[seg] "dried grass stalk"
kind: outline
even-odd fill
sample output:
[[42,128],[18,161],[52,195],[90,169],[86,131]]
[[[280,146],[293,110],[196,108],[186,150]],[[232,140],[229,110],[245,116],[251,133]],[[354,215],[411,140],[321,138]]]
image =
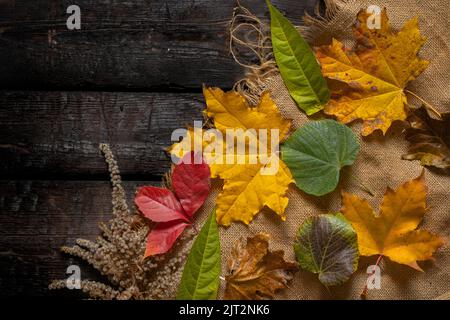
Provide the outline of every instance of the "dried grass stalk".
[[[61,248],[62,252],[82,259],[90,264],[109,280],[108,284],[86,280],[81,280],[81,289],[92,299],[171,299],[175,297],[185,260],[189,252],[194,234],[191,229],[187,229],[172,250],[168,254],[143,259],[149,227],[144,218],[136,212],[131,213],[127,204],[125,191],[123,190],[119,169],[108,144],[100,144],[100,149],[104,155],[110,172],[112,187],[112,196],[113,218],[107,223],[100,223],[99,227],[102,233],[95,241],[76,239],[76,245],[71,247],[65,246]],[[49,284],[49,289],[59,289],[66,288],[66,280],[54,280]]]

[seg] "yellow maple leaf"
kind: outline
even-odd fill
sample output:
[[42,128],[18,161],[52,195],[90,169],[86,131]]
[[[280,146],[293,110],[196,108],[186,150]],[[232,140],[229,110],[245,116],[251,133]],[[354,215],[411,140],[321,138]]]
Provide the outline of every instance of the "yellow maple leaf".
[[380,128],[384,135],[394,120],[406,120],[405,105],[407,101],[404,89],[409,81],[413,80],[425,70],[429,62],[421,59],[416,55],[426,40],[421,35],[418,28],[418,19],[414,18],[408,21],[398,33],[394,34],[391,29],[385,8],[381,14],[380,28],[369,29],[367,23],[370,15],[364,9],[359,12],[353,30],[356,41],[356,46],[354,50],[347,49],[337,40],[333,39],[331,46],[320,47],[316,54],[321,65],[323,76],[333,80],[330,84],[332,92],[331,99],[324,109],[325,113],[336,116],[339,121],[346,123],[359,119],[364,119],[362,134],[365,136]]
[[[208,118],[214,119],[214,126],[224,133],[226,129],[251,129],[256,130],[263,129],[267,129],[270,135],[270,129],[277,129],[280,131],[279,136],[281,140],[286,136],[290,128],[290,121],[282,118],[277,107],[271,98],[268,92],[262,94],[259,104],[255,107],[250,107],[243,96],[234,91],[224,92],[219,88],[205,88],[202,90],[206,100],[207,107],[204,111]],[[267,142],[270,143],[270,136]]]
[[381,255],[388,257],[393,261],[410,266],[415,269],[421,270],[416,261],[431,259],[432,255],[445,242],[442,238],[427,231],[416,229],[421,221],[426,211],[426,194],[427,188],[425,184],[424,172],[417,178],[405,183],[395,190],[388,188],[384,196],[379,215],[375,215],[374,211],[367,201],[349,193],[343,193],[343,207],[341,211],[353,226],[357,233],[360,254],[364,256]]
[[[264,93],[261,97],[260,103],[255,107],[251,107],[241,95],[234,91],[224,92],[218,88],[205,88],[203,92],[206,100],[207,107],[204,111],[205,115],[214,121],[214,125],[223,135],[223,140],[216,143],[224,150],[232,150],[231,156],[234,160],[232,164],[227,164],[226,159],[227,155],[217,158],[213,152],[208,151],[207,147],[212,144],[200,138],[206,130],[196,130],[190,129],[187,136],[180,143],[174,144],[168,151],[172,153],[181,156],[192,149],[195,144],[198,148],[200,140],[204,151],[203,155],[210,166],[212,177],[224,179],[223,189],[216,200],[216,209],[217,223],[228,227],[233,221],[241,221],[247,224],[251,222],[253,218],[265,205],[285,220],[284,212],[288,202],[286,195],[289,183],[294,182],[289,169],[277,155],[271,155],[270,160],[264,165],[261,160],[262,153],[252,153],[248,147],[242,152],[235,148],[226,138],[226,129],[242,129],[243,131],[235,136],[245,132],[246,136],[245,141],[247,147],[251,137],[259,142],[259,135],[260,129],[266,129],[268,134],[266,144],[269,151],[272,141],[271,129],[279,129],[279,139],[285,139],[290,127],[290,121],[282,118],[275,104],[270,97],[269,93]],[[279,169],[272,175],[262,174],[261,168],[273,166],[277,164]],[[248,160],[252,157],[256,157],[257,163],[253,164]]]
[[217,208],[217,222],[222,225],[227,226],[234,221],[241,221],[247,224],[251,222],[256,214],[265,206],[271,209],[280,216],[283,221],[286,219],[284,212],[289,200],[285,195],[289,184],[294,181],[289,170],[283,162],[279,159],[279,169],[275,175],[265,175],[261,174],[262,164],[247,164],[221,165],[211,164],[212,177],[219,177],[224,180],[223,190],[219,195],[216,202]]

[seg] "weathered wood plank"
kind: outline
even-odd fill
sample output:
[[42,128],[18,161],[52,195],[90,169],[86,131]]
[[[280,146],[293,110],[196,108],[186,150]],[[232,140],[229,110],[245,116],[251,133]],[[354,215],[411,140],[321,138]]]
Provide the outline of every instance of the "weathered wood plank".
[[[48,295],[47,285],[51,279],[64,277],[67,266],[81,261],[60,254],[59,246],[72,243],[78,237],[93,239],[99,234],[96,222],[110,218],[110,187],[105,163],[98,150],[98,142],[110,143],[117,158],[123,175],[135,179],[153,179],[167,170],[170,163],[164,151],[170,143],[170,135],[174,129],[200,119],[204,101],[199,93],[76,92],[1,91],[0,96],[0,194],[0,295]],[[180,1],[176,0],[93,1],[83,0],[76,1],[82,10],[82,30],[72,32],[65,29],[66,7],[73,2],[47,0],[28,2],[5,0],[0,3],[0,88],[66,88],[122,90],[147,90],[179,88],[198,92],[202,83],[229,88],[242,74],[241,68],[233,62],[228,52],[226,29],[235,1],[211,0]],[[306,7],[310,12],[317,0],[273,0],[275,4],[297,23]],[[241,1],[258,15],[267,17],[267,11],[262,0]],[[124,182],[130,199],[139,182]],[[82,277],[95,278],[98,274],[84,267]],[[53,180],[20,180],[28,177]],[[66,179],[86,179],[86,181],[62,181]]]
[[139,175],[139,179],[155,179],[149,176],[160,175],[169,168],[170,162],[165,150],[171,143],[171,135],[174,129],[192,125],[194,120],[202,120],[203,98],[201,94],[176,93],[120,93],[98,92],[68,92],[0,91],[0,103],[2,110],[0,117],[0,175],[4,177],[39,178],[71,178],[80,179],[80,174],[89,179],[107,178],[104,162],[97,145],[103,142],[110,144],[118,158],[121,171],[125,175]]
[[[98,222],[103,221],[108,221],[111,216],[111,187],[108,181],[0,181],[0,271],[0,295],[45,295],[49,294],[47,287],[50,280],[66,278],[65,271],[70,264],[80,264],[83,278],[97,279],[99,275],[95,270],[75,259],[61,253],[59,249],[62,245],[73,244],[76,238],[94,239],[99,235]],[[123,182],[131,205],[132,197],[137,186],[147,184],[159,184],[159,182]]]
[[[74,1],[21,1],[5,0],[0,3],[0,88],[88,88],[108,88],[113,90],[119,88],[193,88],[198,90],[202,83],[229,88],[242,74],[242,70],[233,60],[229,54],[227,36],[227,24],[232,14],[235,1],[211,0],[198,0],[192,1],[166,0],[101,1],[79,0],[75,3],[81,8],[81,30],[68,31],[66,25],[66,9]],[[305,9],[311,13],[318,0],[274,0],[273,2],[293,20],[299,22]],[[262,17],[268,17],[265,2],[260,0],[243,0],[243,4]]]

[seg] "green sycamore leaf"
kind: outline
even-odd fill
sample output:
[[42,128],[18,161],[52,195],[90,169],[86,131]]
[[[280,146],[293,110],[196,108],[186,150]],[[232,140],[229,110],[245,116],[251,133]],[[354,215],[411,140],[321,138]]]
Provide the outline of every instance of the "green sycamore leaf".
[[282,158],[290,170],[296,182],[297,187],[305,192],[316,196],[320,196],[329,193],[335,189],[339,181],[340,169],[353,163],[359,150],[359,144],[356,136],[350,128],[335,121],[326,119],[328,120],[313,121],[296,130],[286,141],[281,148]]
[[291,96],[300,108],[304,110],[308,116],[321,110],[328,101],[330,97],[330,93],[326,81],[322,75],[320,67],[314,54],[308,44],[302,37],[290,21],[286,18],[267,0],[267,4],[269,8],[271,17],[271,38],[275,59],[284,82]]
[[198,235],[192,247],[185,264],[176,300],[211,300],[216,299],[219,285],[219,278],[221,270],[221,262],[220,241],[215,211],[215,208],[212,213],[205,223]]
[[330,214],[324,214],[312,217],[306,220],[300,227],[297,233],[294,248],[295,253],[297,260],[302,268],[313,273],[317,273],[321,282],[326,286],[332,286],[341,284],[348,280],[351,275],[357,270],[359,255],[356,232],[342,214],[338,213],[336,215]]

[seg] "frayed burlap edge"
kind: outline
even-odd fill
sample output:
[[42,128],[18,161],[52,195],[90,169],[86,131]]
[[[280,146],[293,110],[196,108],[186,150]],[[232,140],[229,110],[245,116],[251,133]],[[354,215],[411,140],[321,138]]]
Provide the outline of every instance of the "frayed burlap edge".
[[[233,89],[243,95],[253,105],[257,104],[260,96],[263,91],[267,90],[267,81],[279,74],[274,58],[270,38],[270,24],[260,19],[244,6],[237,0],[229,26],[229,50],[235,61],[246,70],[245,77],[236,82]],[[336,30],[340,28],[345,28],[349,29],[354,20],[354,15],[346,14],[340,9],[344,5],[355,0],[325,0],[325,9],[322,15],[318,4],[315,9],[315,16],[306,13],[303,19],[303,25],[297,27],[307,42],[311,44],[318,45],[329,43],[332,37],[342,36],[342,34],[330,33],[329,30]],[[244,48],[252,52],[257,63],[244,62],[237,52],[239,48]],[[248,33],[256,33],[257,37],[252,40]],[[241,34],[239,33],[247,28],[247,33]]]

